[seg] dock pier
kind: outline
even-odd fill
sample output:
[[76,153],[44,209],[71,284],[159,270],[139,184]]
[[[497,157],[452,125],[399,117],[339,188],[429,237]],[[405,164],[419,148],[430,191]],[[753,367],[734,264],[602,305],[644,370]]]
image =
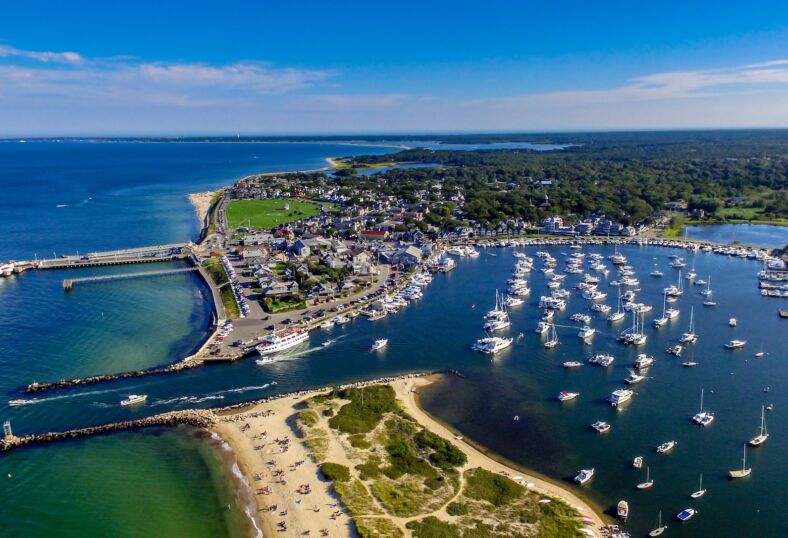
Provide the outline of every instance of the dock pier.
[[155,277],[199,271],[199,267],[189,267],[187,268],[181,268],[165,270],[140,272],[93,276],[69,279],[63,279],[63,285],[64,291],[71,291],[76,283],[90,283],[134,279]]

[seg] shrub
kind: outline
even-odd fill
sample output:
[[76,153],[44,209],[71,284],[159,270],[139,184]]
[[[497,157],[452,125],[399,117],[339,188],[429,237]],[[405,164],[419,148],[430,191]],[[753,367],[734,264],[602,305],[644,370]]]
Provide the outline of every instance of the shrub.
[[371,448],[372,444],[367,440],[365,434],[358,434],[354,435],[350,435],[348,439],[350,443],[354,448],[365,449]]
[[412,521],[406,524],[407,528],[412,531],[413,535],[418,538],[461,538],[460,532],[456,526],[441,521],[432,515],[419,521]]
[[376,427],[385,413],[396,411],[397,407],[394,391],[389,385],[374,385],[362,389],[352,388],[339,391],[337,395],[341,398],[351,400],[348,404],[343,405],[337,414],[329,420],[329,425],[333,428],[345,433],[357,434],[370,432]]
[[466,482],[465,495],[470,498],[486,501],[497,507],[506,505],[519,498],[523,495],[525,488],[507,477],[495,474],[480,468],[469,470],[466,474]]
[[451,443],[443,438],[433,433],[426,430],[422,430],[415,436],[414,440],[417,446],[421,449],[430,449],[432,452],[429,457],[430,461],[436,466],[442,469],[449,469],[462,466],[467,463],[467,457],[465,453],[460,450]]
[[350,472],[349,468],[343,465],[328,462],[320,465],[320,472],[326,479],[337,482],[346,482],[350,480]]
[[447,506],[446,510],[449,515],[454,516],[463,516],[469,513],[468,505],[465,503],[456,502],[452,502]]

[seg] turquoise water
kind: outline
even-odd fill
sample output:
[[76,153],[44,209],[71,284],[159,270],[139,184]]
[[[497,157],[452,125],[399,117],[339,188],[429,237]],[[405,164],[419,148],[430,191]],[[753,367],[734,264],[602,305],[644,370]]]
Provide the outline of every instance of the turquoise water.
[[[4,194],[0,214],[5,225],[0,236],[0,261],[191,240],[198,236],[199,224],[186,193],[214,189],[252,172],[309,169],[325,166],[324,157],[383,152],[391,148],[322,144],[262,144],[33,142],[25,144],[0,143],[0,188]],[[23,450],[0,457],[2,476],[13,473],[0,490],[0,519],[12,535],[45,536],[59,527],[61,536],[235,536],[248,519],[233,504],[225,471],[207,444],[179,433],[143,434],[120,435]],[[150,265],[70,271],[33,271],[0,280],[0,326],[4,328],[0,346],[0,390],[4,402],[22,396],[22,388],[30,382],[133,370],[168,363],[191,353],[200,343],[213,313],[206,289],[193,273],[155,279],[89,284],[64,294],[61,280],[74,276],[150,270]],[[0,420],[10,420],[17,433],[65,428],[108,420],[126,392],[122,387],[107,385],[76,393],[53,393],[45,403],[13,408],[0,404]],[[153,381],[166,386],[165,378]]]
[[788,245],[788,227],[780,226],[756,224],[721,224],[717,225],[704,225],[698,226],[694,225],[686,226],[686,234],[688,238],[727,244],[736,242],[747,245],[776,248],[781,248]]
[[[618,329],[595,319],[598,332],[590,346],[582,346],[568,317],[588,305],[577,296],[558,320],[561,346],[549,353],[532,330],[539,316],[534,304],[547,289],[541,273],[532,273],[533,297],[513,314],[513,333],[525,336],[493,362],[467,348],[481,333],[480,314],[492,304],[495,288],[503,288],[514,261],[510,249],[494,249],[475,259],[460,260],[454,272],[437,276],[421,301],[375,324],[359,318],[347,326],[313,334],[308,345],[287,359],[261,368],[251,360],[173,374],[40,394],[35,404],[16,408],[0,407],[0,419],[11,419],[18,434],[96,424],[196,406],[225,405],[276,393],[410,371],[457,368],[468,374],[465,380],[451,380],[426,392],[424,405],[437,416],[516,463],[564,482],[585,465],[597,467],[598,474],[585,490],[605,508],[626,497],[632,504],[631,528],[638,536],[650,528],[660,508],[668,518],[686,506],[696,506],[701,514],[683,527],[671,522],[671,536],[783,535],[788,523],[779,492],[784,490],[788,398],[781,382],[787,375],[785,322],[775,315],[780,302],[758,295],[755,262],[706,254],[696,256],[696,269],[703,279],[711,274],[718,308],[704,309],[694,288],[680,300],[680,320],[656,334],[650,328],[646,351],[659,359],[630,405],[616,413],[603,401],[622,381],[636,352],[613,342]],[[0,514],[8,528],[42,534],[57,521],[67,522],[67,535],[104,535],[109,523],[85,506],[111,512],[120,534],[134,534],[141,513],[152,514],[144,523],[145,535],[194,536],[201,524],[214,536],[231,535],[246,521],[228,486],[227,468],[199,451],[209,446],[183,433],[151,430],[23,449],[0,457],[0,476],[13,475],[3,483]],[[33,272],[0,281],[0,321],[6,330],[0,344],[1,387],[9,400],[20,396],[20,388],[34,379],[46,381],[87,373],[104,373],[166,363],[196,347],[211,315],[200,283],[192,275],[85,286],[65,295],[60,286],[67,272]],[[182,232],[152,241],[182,240],[196,233],[196,220],[181,221],[180,210],[194,218],[182,193],[212,188],[210,170],[221,170],[226,159],[190,170],[187,157],[151,157],[152,148],[142,143],[125,148],[128,183],[135,177],[160,177],[141,189],[121,188],[133,201],[110,197],[111,187],[82,188],[65,182],[71,190],[92,191],[105,209],[96,241],[104,248],[148,243],[157,236],[145,226],[128,227],[125,210],[152,219],[151,229],[168,230],[167,218]],[[647,247],[624,247],[641,280],[643,301],[661,309],[660,289],[676,276],[667,266],[669,251]],[[44,220],[52,242],[70,241],[66,229],[78,234],[71,244],[89,244],[96,220],[59,219],[55,201],[65,197],[50,186],[26,213]],[[750,452],[753,476],[731,484],[724,475],[739,463],[740,443],[754,435],[762,403],[776,406],[767,417],[772,437],[764,447]],[[695,305],[700,340],[694,349],[698,368],[686,370],[663,351],[685,329],[690,305]],[[559,363],[608,350],[618,358],[613,368],[565,371]],[[3,258],[23,257],[46,238],[19,234],[14,245],[3,235]],[[656,485],[651,492],[637,492],[633,486],[643,479],[628,464],[638,453],[647,456]],[[703,431],[688,421],[697,408],[701,386],[707,390],[706,405],[718,413],[715,423]],[[67,166],[48,168],[45,151],[28,164],[30,177],[48,178],[57,170],[71,178],[85,177]],[[302,157],[297,168],[312,168],[343,147],[313,147],[314,158]],[[150,403],[136,410],[121,409],[117,402],[127,393],[148,393]],[[698,503],[687,499],[701,471],[710,493]],[[671,437],[680,443],[672,455],[656,458],[653,447]],[[613,423],[613,432],[602,438],[587,428],[597,418]],[[750,340],[745,351],[727,352],[720,345],[734,336]],[[554,396],[564,389],[582,392],[580,400],[560,407]],[[146,506],[137,496],[155,486],[160,512]],[[274,167],[280,146],[249,145],[256,155],[269,146],[268,166]],[[154,192],[168,192],[169,207],[153,211],[146,204],[159,201]],[[219,149],[207,145],[193,148],[195,163]],[[391,343],[379,353],[368,352],[371,341],[386,336]],[[646,275],[657,262],[667,274],[661,281]],[[770,354],[765,360],[751,357],[761,344]],[[161,176],[152,173],[163,161],[172,173]],[[167,510],[182,512],[190,517],[166,519]],[[1,168],[5,183],[20,177]],[[560,260],[565,248],[545,247]],[[192,188],[191,175],[204,177],[199,188]],[[726,325],[730,316],[740,319],[735,330]],[[27,196],[36,199],[35,183],[27,186]],[[16,217],[25,216],[23,204],[15,203]],[[319,343],[330,337],[337,343],[324,349]],[[35,508],[40,498],[48,513]],[[248,173],[246,160],[237,175]],[[169,156],[167,146],[155,150]],[[592,249],[607,255],[610,248]]]

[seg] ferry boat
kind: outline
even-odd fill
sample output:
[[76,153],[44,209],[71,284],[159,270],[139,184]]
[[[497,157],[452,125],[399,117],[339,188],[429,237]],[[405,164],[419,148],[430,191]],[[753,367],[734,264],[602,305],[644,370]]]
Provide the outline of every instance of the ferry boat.
[[385,339],[379,339],[375,341],[371,347],[371,351],[375,351],[380,349],[384,347],[388,344],[388,340],[384,338]]
[[574,481],[579,484],[582,485],[589,481],[593,477],[595,473],[595,468],[589,469],[581,469],[578,473],[574,478]]
[[677,514],[676,518],[680,521],[684,522],[690,519],[697,513],[694,509],[690,508],[686,508],[679,513]]
[[587,325],[585,325],[580,329],[578,333],[578,337],[584,340],[592,337],[595,333],[595,329]]
[[609,399],[610,402],[613,407],[616,407],[630,400],[634,393],[632,390],[626,389],[616,389],[611,395]]
[[765,443],[769,436],[765,423],[765,409],[762,405],[762,411],[760,431],[759,435],[758,435],[749,441],[750,446],[759,446]]
[[568,361],[563,363],[563,367],[568,368],[575,368],[583,366],[583,363],[578,361]]
[[724,347],[727,349],[738,349],[742,348],[746,345],[746,341],[742,340],[736,340],[734,339],[725,344]]
[[263,356],[284,351],[300,344],[308,340],[309,336],[307,331],[298,329],[288,330],[279,333],[274,333],[266,337],[261,344],[257,345],[255,348],[260,355]]
[[662,454],[666,453],[670,451],[677,445],[677,441],[673,440],[666,442],[659,445],[656,450],[658,454],[659,453]]
[[595,421],[590,427],[599,433],[604,433],[608,432],[611,428],[610,424],[603,421]]
[[144,403],[147,399],[147,395],[142,395],[130,394],[128,397],[120,402],[120,405],[125,407],[129,406],[138,405]]
[[635,361],[635,367],[639,370],[644,370],[653,364],[654,364],[654,357],[649,357],[651,356],[644,354],[646,353],[641,353]]
[[576,398],[581,394],[579,393],[573,392],[561,391],[558,396],[558,400],[563,402],[572,400]]

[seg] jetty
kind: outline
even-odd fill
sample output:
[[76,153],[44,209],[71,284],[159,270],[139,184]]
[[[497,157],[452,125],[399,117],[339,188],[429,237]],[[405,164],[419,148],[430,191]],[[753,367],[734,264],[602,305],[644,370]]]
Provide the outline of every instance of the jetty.
[[63,287],[65,291],[71,291],[76,284],[103,282],[121,280],[146,278],[166,276],[197,271],[200,269],[197,267],[189,267],[187,268],[181,268],[155,271],[151,271],[105,275],[92,276],[68,279],[63,279]]
[[66,440],[112,432],[150,427],[186,425],[199,428],[207,428],[218,422],[239,420],[239,417],[226,417],[227,412],[250,407],[285,398],[295,398],[311,392],[326,392],[351,388],[359,388],[376,384],[391,383],[399,380],[416,378],[439,374],[452,375],[465,378],[457,369],[439,371],[418,372],[378,378],[339,385],[290,392],[216,408],[183,410],[167,412],[143,418],[57,432],[17,436],[12,433],[10,422],[4,424],[4,437],[0,442],[0,453],[34,443],[45,443]]

